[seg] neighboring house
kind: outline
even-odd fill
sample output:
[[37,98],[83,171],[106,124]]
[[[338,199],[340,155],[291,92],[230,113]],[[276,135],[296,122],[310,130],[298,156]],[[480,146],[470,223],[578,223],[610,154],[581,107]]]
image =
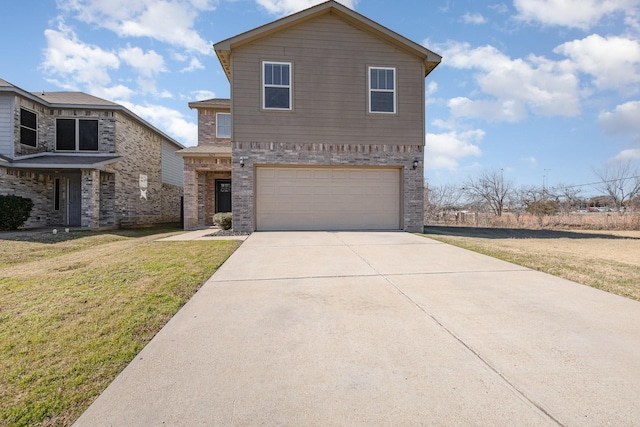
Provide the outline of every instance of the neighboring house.
[[425,124],[425,77],[440,63],[440,56],[334,1],[329,1],[215,44],[214,49],[231,84],[230,119],[231,125],[230,140],[208,142],[205,137],[213,132],[213,115],[221,100],[189,104],[199,109],[200,144],[190,156],[188,149],[181,153],[185,160],[185,228],[202,225],[200,210],[205,216],[215,211],[211,183],[227,180],[231,169],[233,228],[237,231],[272,230],[309,230],[382,229],[423,231],[423,187]]
[[122,106],[81,92],[52,92],[42,93],[28,92],[0,79],[0,195],[14,194],[32,199],[34,206],[25,227],[64,226],[78,226],[89,229],[101,227],[133,226],[180,222],[181,206],[183,171],[182,161],[174,152],[185,147],[161,132]]

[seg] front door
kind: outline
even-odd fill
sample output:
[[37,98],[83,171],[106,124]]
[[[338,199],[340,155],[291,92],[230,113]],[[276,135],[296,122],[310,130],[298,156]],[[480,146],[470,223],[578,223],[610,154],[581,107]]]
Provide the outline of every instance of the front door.
[[215,181],[215,213],[224,212],[232,212],[231,197],[231,180],[225,179],[220,179]]
[[74,226],[81,226],[81,181],[80,176],[71,176],[67,181],[67,225]]

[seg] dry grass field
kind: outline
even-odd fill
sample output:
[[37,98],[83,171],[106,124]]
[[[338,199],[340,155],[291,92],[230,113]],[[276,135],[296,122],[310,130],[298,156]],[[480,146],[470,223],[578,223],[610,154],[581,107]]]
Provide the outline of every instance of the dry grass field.
[[586,231],[536,230],[493,228],[454,227],[425,227],[425,233],[427,237],[485,254],[530,268],[548,273],[613,293],[640,301],[640,231]]

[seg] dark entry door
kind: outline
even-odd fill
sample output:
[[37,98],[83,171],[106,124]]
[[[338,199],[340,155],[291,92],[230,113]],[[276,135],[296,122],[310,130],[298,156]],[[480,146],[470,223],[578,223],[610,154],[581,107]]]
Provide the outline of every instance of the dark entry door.
[[81,180],[79,176],[73,176],[68,178],[67,218],[67,225],[74,226],[81,226]]
[[231,180],[215,180],[215,213],[224,212],[232,212],[231,197]]

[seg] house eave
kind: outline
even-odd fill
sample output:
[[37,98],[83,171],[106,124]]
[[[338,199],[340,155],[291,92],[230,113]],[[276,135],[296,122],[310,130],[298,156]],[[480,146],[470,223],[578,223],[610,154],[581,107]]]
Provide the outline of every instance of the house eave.
[[213,45],[214,49],[219,60],[229,81],[231,80],[231,50],[259,39],[281,31],[306,21],[325,14],[334,14],[355,26],[371,33],[399,48],[423,59],[425,66],[425,78],[441,61],[441,56],[368,18],[348,8],[337,2],[331,0],[326,2],[259,27],[219,42]]

